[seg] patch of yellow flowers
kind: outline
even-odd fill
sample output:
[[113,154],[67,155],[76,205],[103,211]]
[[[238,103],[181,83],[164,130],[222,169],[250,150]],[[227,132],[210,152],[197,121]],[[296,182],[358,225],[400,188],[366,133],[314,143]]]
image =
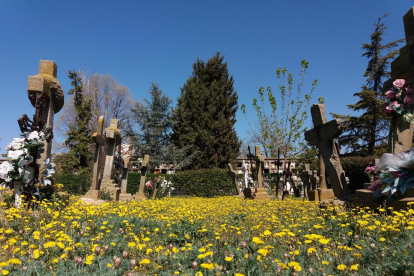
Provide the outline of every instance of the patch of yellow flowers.
[[395,269],[401,275],[412,275],[413,265],[414,210],[398,211],[383,209],[356,208],[341,212],[333,207],[321,210],[315,203],[298,199],[276,200],[245,200],[233,197],[201,198],[166,198],[159,200],[120,202],[108,202],[101,205],[86,205],[73,196],[66,207],[58,202],[43,201],[33,209],[23,208],[19,210],[14,208],[0,210],[0,275],[28,275],[36,271],[47,271],[55,275],[63,275],[69,273],[111,275],[170,275],[174,274],[193,275],[244,275],[256,273],[267,275],[346,275],[354,273],[368,275],[375,271],[380,275],[393,275]]

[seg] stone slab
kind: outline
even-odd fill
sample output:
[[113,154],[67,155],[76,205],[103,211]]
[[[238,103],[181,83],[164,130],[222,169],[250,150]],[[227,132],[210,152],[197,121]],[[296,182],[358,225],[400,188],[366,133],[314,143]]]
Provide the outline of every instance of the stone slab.
[[329,199],[333,199],[335,196],[333,190],[334,189],[319,189],[318,192],[319,201],[323,201]]
[[374,192],[370,190],[366,189],[360,189],[355,191],[355,203],[361,206],[368,207],[372,209],[378,207],[378,199],[374,197]]
[[99,205],[105,203],[105,201],[100,199],[94,199],[82,197],[81,200],[84,204],[90,204]]
[[262,200],[267,199],[271,199],[271,197],[267,192],[266,188],[258,188],[255,196],[255,199]]
[[119,201],[129,201],[134,200],[134,196],[128,193],[121,193],[119,196]]
[[96,200],[101,199],[101,191],[99,190],[90,190],[82,197],[85,198],[94,199]]

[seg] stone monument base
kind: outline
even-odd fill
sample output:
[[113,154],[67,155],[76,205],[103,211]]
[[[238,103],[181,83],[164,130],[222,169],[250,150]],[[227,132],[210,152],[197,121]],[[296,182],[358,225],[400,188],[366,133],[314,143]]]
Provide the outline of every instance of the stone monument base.
[[355,203],[356,203],[361,206],[368,207],[372,209],[376,208],[378,205],[377,199],[374,196],[374,192],[368,189],[360,189],[355,191]]
[[134,196],[128,193],[121,193],[119,196],[119,201],[127,201],[134,200]]
[[133,196],[136,201],[140,201],[145,200],[147,199],[144,193],[137,193]]
[[107,192],[109,192],[112,199],[112,201],[119,201],[119,197],[121,190],[114,180],[108,180],[102,179],[101,184],[101,192],[104,188]]
[[101,199],[101,191],[99,190],[89,190],[83,197],[83,198],[87,198],[97,200]]
[[334,189],[318,189],[319,199],[319,201],[323,201],[329,199],[333,199],[335,196],[333,190]]
[[271,199],[271,197],[267,192],[266,188],[258,188],[255,196],[255,199],[262,200],[267,199]]
[[[404,209],[414,208],[414,188],[410,188],[406,190],[406,191],[403,196],[399,191],[395,193],[397,194],[397,198],[393,198],[387,201],[386,203],[387,207],[393,207],[395,211],[401,210]],[[411,202],[413,203],[409,205],[410,201]]]
[[105,201],[100,199],[94,199],[82,197],[81,200],[84,204],[90,204],[99,205],[105,203]]

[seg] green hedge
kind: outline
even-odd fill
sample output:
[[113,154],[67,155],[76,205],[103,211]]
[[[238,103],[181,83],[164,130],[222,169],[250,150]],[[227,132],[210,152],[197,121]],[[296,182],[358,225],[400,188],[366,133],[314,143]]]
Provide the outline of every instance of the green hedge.
[[56,183],[59,183],[64,185],[64,189],[70,194],[80,195],[84,195],[89,189],[91,185],[92,179],[91,174],[83,174],[79,175],[71,174],[65,174],[63,175],[53,175],[53,179],[54,177],[56,179]]
[[349,188],[353,193],[355,190],[362,189],[364,184],[365,183],[369,182],[369,176],[364,172],[369,163],[375,159],[375,157],[341,157],[341,163],[347,177],[349,177]]

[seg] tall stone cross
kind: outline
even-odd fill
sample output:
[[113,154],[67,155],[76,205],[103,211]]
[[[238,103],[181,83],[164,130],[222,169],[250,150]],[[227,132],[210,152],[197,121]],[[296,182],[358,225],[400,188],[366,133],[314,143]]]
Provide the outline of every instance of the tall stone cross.
[[311,169],[310,171],[310,166],[309,164],[305,164],[305,170],[301,173],[301,177],[300,175],[303,185],[304,193],[304,197],[308,198],[308,194],[310,190],[311,185],[310,182],[311,177],[312,173]]
[[[339,153],[333,139],[339,136],[342,131],[341,120],[338,119],[327,122],[325,114],[325,106],[322,104],[314,104],[311,108],[311,113],[314,125],[314,129],[305,132],[305,140],[309,142],[309,144],[317,146],[322,157],[328,174],[330,178],[333,191],[336,197],[340,197],[348,195],[349,193],[348,187],[345,176],[345,172],[343,171],[339,156]],[[325,187],[320,186],[321,190],[327,190],[326,183],[325,181]]]
[[237,183],[237,174],[234,170],[231,164],[230,163],[227,165],[228,169],[227,174],[230,176],[232,183],[235,189],[236,195],[240,195],[239,189]]
[[[58,113],[62,108],[64,104],[64,94],[60,84],[57,79],[57,66],[54,61],[40,60],[39,65],[39,72],[37,75],[28,77],[28,96],[31,103],[36,109],[33,122],[35,126],[45,126],[52,130],[53,128],[54,114]],[[52,139],[45,141],[44,150],[37,162],[40,166],[42,171],[43,164],[43,160],[51,157]],[[22,126],[19,118],[19,125]],[[38,131],[41,131],[40,127],[39,127]],[[53,139],[53,132],[52,137]]]
[[[391,79],[385,82],[383,86],[385,92],[392,86],[392,82],[396,79],[404,79],[407,81],[411,80],[412,86],[414,85],[414,6],[403,17],[404,24],[406,45],[401,48],[399,55],[395,60],[391,62]],[[390,129],[388,145],[388,153],[400,153],[411,149],[413,133],[414,124],[406,122],[403,120],[402,116],[398,116],[393,123],[394,128]]]
[[148,169],[149,171],[150,166],[149,159],[150,161],[150,156],[146,154],[145,156],[144,154],[144,159],[141,166],[141,177],[140,181],[139,188],[138,192],[134,195],[135,200],[139,200],[138,201],[146,199],[144,192],[144,190],[146,182],[146,176]]
[[131,156],[127,155],[123,158],[123,164],[121,180],[121,192],[119,197],[120,201],[126,201],[133,200],[134,198],[131,194],[127,193],[128,172],[129,169],[130,157]]
[[103,136],[104,117],[100,116],[98,120],[98,128],[97,132],[92,135],[93,142],[95,143],[95,151],[93,171],[92,180],[92,184],[90,190],[86,193],[84,197],[87,198],[96,199],[100,199],[101,197],[101,193],[99,185],[100,160],[101,148],[103,146],[105,142],[105,138]]
[[110,126],[106,129],[105,133],[106,145],[106,155],[105,160],[104,171],[100,189],[105,189],[110,192],[111,196],[112,196],[113,200],[119,200],[120,189],[113,179],[111,179],[112,172],[114,161],[114,157],[116,148],[121,142],[121,133],[119,129],[119,121],[116,119],[111,119]]
[[255,199],[270,199],[270,195],[268,194],[266,190],[263,186],[263,175],[264,159],[264,155],[260,153],[260,146],[255,146],[255,156],[256,166],[257,176],[258,186]]

